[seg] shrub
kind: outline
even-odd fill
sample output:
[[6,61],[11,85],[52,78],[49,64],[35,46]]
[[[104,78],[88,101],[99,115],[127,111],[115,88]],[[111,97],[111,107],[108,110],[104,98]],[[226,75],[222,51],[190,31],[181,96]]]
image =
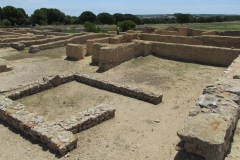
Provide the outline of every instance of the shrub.
[[11,26],[11,22],[7,19],[4,19],[1,24],[3,25],[1,26]]
[[84,24],[84,28],[85,28],[87,32],[93,32],[97,33],[100,32],[100,28],[93,23],[89,22],[85,22]]
[[126,21],[119,22],[118,21],[117,26],[120,27],[120,31],[123,31],[124,32],[128,30],[135,30],[136,29],[136,25],[133,21],[129,20],[124,20]]

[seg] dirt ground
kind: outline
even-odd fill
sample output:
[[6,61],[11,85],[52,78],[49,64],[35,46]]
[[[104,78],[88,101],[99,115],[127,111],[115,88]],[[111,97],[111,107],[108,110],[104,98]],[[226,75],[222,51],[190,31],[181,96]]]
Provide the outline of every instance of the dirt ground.
[[[7,124],[0,120],[0,159],[34,159],[38,160],[53,159],[89,160],[136,159],[174,159],[178,160],[183,159],[191,159],[191,156],[182,158],[175,150],[175,146],[179,139],[176,134],[179,125],[185,120],[188,115],[189,110],[196,102],[204,87],[208,84],[216,81],[221,75],[226,68],[208,66],[167,60],[151,56],[135,58],[103,73],[97,73],[98,66],[90,66],[91,60],[90,56],[80,61],[71,61],[65,60],[65,47],[43,51],[29,56],[25,51],[12,54],[13,50],[1,49],[0,55],[4,53],[3,58],[8,59],[10,64],[13,66],[13,70],[9,72],[0,73],[0,89],[8,89],[16,87],[20,85],[39,80],[48,75],[54,75],[58,73],[73,73],[75,72],[84,73],[122,84],[130,85],[156,92],[163,93],[163,102],[158,105],[154,105],[149,103],[90,87],[76,82],[72,82],[38,94],[20,99],[21,103],[44,116],[50,121],[57,121],[74,115],[83,110],[94,106],[104,102],[116,109],[116,117],[97,126],[77,134],[78,139],[78,148],[70,152],[69,157],[60,157],[52,152],[44,145],[37,142],[17,131]],[[237,159],[236,155],[233,151],[229,159]],[[160,123],[155,122],[156,119],[160,119]]]

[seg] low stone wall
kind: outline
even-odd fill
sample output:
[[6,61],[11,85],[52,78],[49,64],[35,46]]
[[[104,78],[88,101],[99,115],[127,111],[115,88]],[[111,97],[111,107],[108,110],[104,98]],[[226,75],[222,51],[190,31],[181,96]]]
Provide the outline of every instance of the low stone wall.
[[201,36],[204,31],[195,29],[190,29],[189,27],[188,36]]
[[[196,105],[192,107],[189,113],[189,117],[185,120],[178,130],[177,134],[182,142],[183,145],[181,147],[187,151],[201,156],[208,160],[218,160],[223,159],[230,149],[231,139],[240,115],[240,106],[239,108],[240,100],[239,98],[240,94],[240,84],[239,75],[240,57],[238,57],[230,66],[224,73],[222,78],[221,78],[215,83],[209,85],[203,90],[203,94],[200,96]],[[228,74],[233,75],[229,77]],[[234,75],[235,72],[238,75]]]
[[91,128],[103,122],[115,117],[115,109],[114,109],[107,104],[101,104],[95,107],[91,108],[90,108],[82,112],[79,112],[76,116],[60,121],[60,126],[64,128],[65,130],[70,131],[75,134],[87,129]]
[[158,42],[154,42],[153,45],[152,50],[152,54],[159,57],[176,60],[191,62],[205,64],[209,65],[222,66],[226,67],[230,65],[235,58],[240,54],[240,49],[234,49],[224,48],[205,46],[201,46],[193,45],[195,46],[190,45],[180,44],[166,43]]
[[170,36],[154,34],[145,34],[141,33],[143,34],[139,34],[139,36],[141,40],[152,41],[162,42],[171,43],[186,44],[193,45],[197,45],[214,46],[219,47],[236,48],[240,48],[240,37],[236,37],[212,36],[195,36],[191,37],[179,36]]
[[217,35],[217,31],[206,31],[208,32],[203,32],[202,35]]
[[178,35],[177,31],[168,31],[162,30],[161,34],[164,35]]
[[122,85],[120,84],[107,81],[94,77],[86,75],[82,75],[76,74],[75,77],[76,81],[83,83],[90,86],[105,90],[119,94],[134,98],[144,101],[154,104],[159,104],[162,100],[163,95],[158,93],[155,93],[147,91],[142,90],[142,89],[129,86]]
[[70,39],[70,38],[79,36],[84,35],[84,33],[80,33],[78,34],[74,34],[62,36],[50,37],[51,38],[46,37],[45,39],[36,40],[20,41],[20,42],[25,44],[26,47],[29,47],[33,45],[37,45],[47,43],[53,42],[57,41]]
[[151,92],[143,90],[142,89],[130,86],[127,86],[120,84],[107,81],[91,76],[78,74],[70,74],[68,75],[60,75],[49,77],[44,77],[44,81],[40,82],[36,82],[24,85],[23,84],[20,88],[16,88],[15,90],[8,91],[4,91],[3,95],[8,98],[15,100],[19,99],[23,97],[38,93],[58,86],[75,80],[76,81],[90,86],[93,87],[123,95],[134,98],[154,104],[159,104],[162,100],[163,95],[161,94]]
[[34,41],[46,38],[47,37],[43,35],[39,35],[35,36],[37,35],[32,36],[34,35],[26,36],[21,36],[23,35],[19,36],[15,38],[5,38],[1,40],[1,43],[8,43],[22,41],[34,40]]
[[59,125],[58,124],[54,124],[50,125],[44,121],[44,117],[40,116],[33,112],[28,110],[25,106],[17,102],[15,102],[10,99],[3,96],[0,96],[0,118],[10,124],[13,125],[16,129],[20,130],[26,134],[31,136],[34,139],[46,144],[49,147],[53,150],[60,153],[62,155],[66,154],[68,152],[77,147],[77,139],[73,134],[72,132],[68,131],[67,131]]
[[115,115],[115,109],[106,104],[101,104],[97,106],[78,113],[76,116],[73,116],[64,120],[61,120],[53,124],[45,121],[44,117],[40,116],[33,112],[28,110],[25,106],[17,102],[12,101],[20,98],[26,96],[38,93],[45,90],[76,80],[78,82],[94,87],[127,96],[155,104],[159,104],[162,100],[162,94],[154,93],[137,88],[129,86],[125,86],[120,84],[102,80],[98,78],[86,75],[74,74],[67,75],[60,75],[48,77],[44,77],[42,82],[36,82],[20,86],[20,87],[10,91],[2,91],[0,97],[0,118],[12,125],[17,129],[37,140],[48,145],[51,149],[63,155],[77,147],[77,138],[72,134],[77,133],[94,126],[114,117]]
[[56,41],[43,44],[35,45],[31,46],[29,50],[29,53],[33,53],[37,52],[41,50],[44,50],[58,47],[65,46],[69,43],[79,44],[86,43],[87,40],[92,39],[105,37],[108,35],[104,34],[89,34],[85,35],[73,37],[65,40]]
[[40,116],[33,112],[28,110],[25,106],[17,102],[12,101],[11,99],[15,100],[26,96],[38,93],[45,90],[50,89],[59,85],[70,82],[75,80],[75,75],[71,74],[69,75],[65,75],[49,77],[45,77],[43,82],[36,82],[21,86],[21,87],[11,91],[6,91],[0,95],[0,118],[6,121],[17,129],[32,137],[32,138],[44,143],[53,150],[63,155],[77,147],[77,138],[73,134],[80,132],[84,130],[95,126],[105,121],[115,117],[115,109],[106,104],[101,104],[97,106],[78,113],[77,115],[67,119],[59,121],[53,124],[50,124],[44,120],[44,117]]
[[225,31],[221,32],[218,32],[217,35],[224,36],[240,36],[240,31]]

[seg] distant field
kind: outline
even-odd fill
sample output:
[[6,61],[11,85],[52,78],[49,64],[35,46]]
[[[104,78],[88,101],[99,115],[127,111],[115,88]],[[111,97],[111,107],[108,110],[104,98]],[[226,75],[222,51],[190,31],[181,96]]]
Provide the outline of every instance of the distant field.
[[[205,23],[196,23],[178,24],[151,24],[137,25],[137,27],[135,28],[139,29],[147,27],[158,28],[165,28],[170,26],[175,27],[187,27],[195,29],[204,30],[214,30],[218,31],[231,30],[240,30],[240,21],[234,21],[232,22],[223,22]],[[56,32],[75,33],[79,32],[84,30],[84,29],[83,25],[60,25],[56,26],[50,25],[46,25],[48,26],[41,26],[35,27],[41,30],[51,30]],[[116,30],[116,25],[98,25],[101,29],[104,33],[105,32],[108,30]]]
[[165,28],[170,26],[177,27],[187,27],[195,29],[204,30],[214,30],[218,31],[231,30],[240,30],[240,21],[235,21],[233,22],[223,22],[205,23],[196,23],[180,24],[152,24],[138,25],[137,28],[151,27],[154,28]]

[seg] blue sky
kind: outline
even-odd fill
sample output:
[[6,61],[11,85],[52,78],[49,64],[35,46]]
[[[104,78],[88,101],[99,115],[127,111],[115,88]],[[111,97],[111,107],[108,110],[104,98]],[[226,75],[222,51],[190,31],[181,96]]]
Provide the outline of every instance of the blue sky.
[[116,13],[145,14],[168,14],[179,13],[202,14],[240,14],[240,0],[83,0],[23,0],[0,0],[0,7],[3,7],[9,5],[13,6],[17,8],[22,8],[26,11],[29,16],[33,13],[35,9],[44,8],[56,8],[68,15],[74,16],[78,16],[84,11],[91,11],[96,14],[98,14],[102,12],[106,12],[112,14]]

